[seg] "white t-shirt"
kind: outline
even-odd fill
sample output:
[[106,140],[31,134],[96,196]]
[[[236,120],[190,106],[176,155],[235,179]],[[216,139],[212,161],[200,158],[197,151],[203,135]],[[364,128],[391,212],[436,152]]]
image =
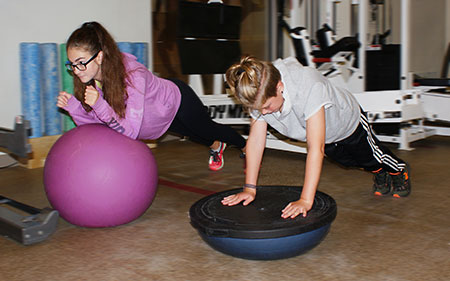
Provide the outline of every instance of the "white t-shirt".
[[314,68],[302,66],[293,56],[288,58],[276,60],[273,64],[280,71],[284,88],[283,94],[284,102],[281,112],[275,112],[270,114],[262,115],[256,110],[250,113],[253,119],[262,119],[279,132],[284,135],[290,138],[302,141],[306,141],[306,120],[316,113],[321,107],[325,107],[326,131],[325,141],[327,144],[342,140],[351,135],[357,127],[359,123],[360,113],[360,106],[353,95],[346,90],[338,87],[334,85]]

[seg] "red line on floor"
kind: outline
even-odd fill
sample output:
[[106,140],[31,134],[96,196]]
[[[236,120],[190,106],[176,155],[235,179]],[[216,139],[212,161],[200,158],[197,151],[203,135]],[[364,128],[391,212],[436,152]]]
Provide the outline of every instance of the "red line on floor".
[[181,184],[173,182],[163,179],[160,178],[158,181],[159,184],[173,188],[174,188],[186,191],[200,194],[205,195],[210,195],[216,193],[215,191],[208,190],[195,187]]

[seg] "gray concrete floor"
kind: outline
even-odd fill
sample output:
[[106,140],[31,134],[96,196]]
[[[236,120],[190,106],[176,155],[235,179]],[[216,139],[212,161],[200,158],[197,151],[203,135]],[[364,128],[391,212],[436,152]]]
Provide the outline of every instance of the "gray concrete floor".
[[[133,222],[114,228],[91,229],[74,226],[61,219],[56,232],[45,242],[29,246],[23,246],[9,239],[0,237],[0,280],[207,280],[410,280],[450,280],[450,208],[448,175],[450,171],[448,162],[450,158],[450,138],[433,137],[412,144],[414,151],[398,151],[392,146],[396,154],[410,163],[413,192],[408,198],[374,197],[371,191],[372,179],[370,174],[359,170],[345,169],[329,161],[325,161],[319,189],[333,197],[338,204],[338,214],[326,239],[309,252],[293,258],[273,261],[254,261],[235,258],[221,253],[209,247],[200,237],[190,223],[188,212],[191,205],[205,195],[178,189],[162,184],[158,186],[157,196],[145,214]],[[230,148],[225,152],[225,168],[217,173],[207,170],[208,148],[190,142],[177,140],[160,143],[153,151],[158,163],[160,179],[171,182],[213,191],[219,191],[239,187],[244,182],[243,165],[236,149]],[[0,170],[0,194],[37,207],[48,206],[42,180],[42,168],[30,170],[17,166]],[[276,185],[301,185],[304,173],[305,155],[266,149],[259,184]]]

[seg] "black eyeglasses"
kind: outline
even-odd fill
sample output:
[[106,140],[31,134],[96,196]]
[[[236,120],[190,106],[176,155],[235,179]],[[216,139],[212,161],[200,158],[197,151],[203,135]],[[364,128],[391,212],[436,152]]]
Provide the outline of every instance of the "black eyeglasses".
[[95,54],[89,59],[85,62],[81,62],[77,64],[74,64],[69,61],[67,61],[65,65],[68,71],[74,71],[75,68],[79,70],[80,71],[84,71],[87,69],[87,65],[93,60],[97,57],[100,51],[99,51]]

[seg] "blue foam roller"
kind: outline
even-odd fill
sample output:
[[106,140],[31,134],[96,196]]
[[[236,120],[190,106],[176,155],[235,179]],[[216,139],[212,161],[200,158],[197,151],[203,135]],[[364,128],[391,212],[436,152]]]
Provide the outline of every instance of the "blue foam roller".
[[57,107],[56,102],[60,86],[58,66],[59,61],[58,58],[58,47],[56,43],[46,43],[40,44],[41,64],[42,97],[43,112],[44,120],[44,135],[57,135],[62,133],[62,119]]
[[21,90],[22,112],[26,119],[30,121],[32,132],[30,136],[31,138],[43,136],[42,114],[41,107],[41,94],[40,71],[41,64],[40,59],[40,48],[39,43],[20,43],[20,61],[21,83]]
[[133,43],[129,42],[118,42],[117,44],[121,52],[124,52],[129,54],[133,54],[134,52]]
[[148,68],[148,43],[142,42],[136,42],[138,43],[133,43],[134,47],[134,53],[133,53],[137,58],[137,60],[147,68]]

